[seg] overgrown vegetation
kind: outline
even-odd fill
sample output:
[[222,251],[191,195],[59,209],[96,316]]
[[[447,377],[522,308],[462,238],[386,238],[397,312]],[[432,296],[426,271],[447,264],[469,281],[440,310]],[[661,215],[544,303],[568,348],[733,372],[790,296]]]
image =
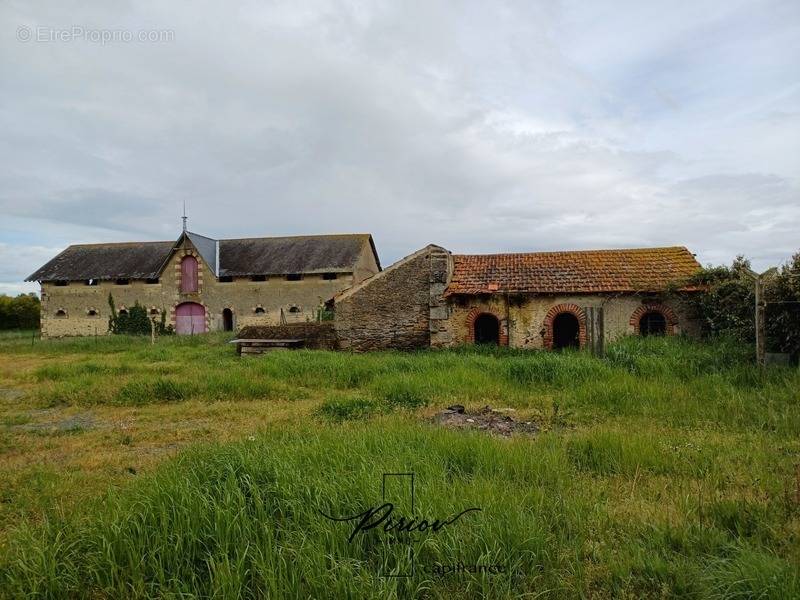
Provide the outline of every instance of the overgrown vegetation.
[[[705,326],[707,333],[713,336],[723,335],[751,343],[755,340],[755,325],[754,312],[755,300],[754,283],[750,272],[750,262],[740,255],[730,267],[721,266],[704,269],[688,283],[702,287],[705,292],[690,295],[690,301]],[[796,357],[800,352],[800,251],[772,277],[765,280],[764,295],[767,303],[766,322],[766,341],[767,351],[789,353]]]
[[132,335],[150,335],[154,333],[158,335],[170,335],[174,333],[173,325],[166,325],[166,311],[162,310],[158,318],[149,316],[146,308],[142,306],[137,302],[131,307],[122,312],[117,311],[112,294],[108,295],[108,303],[110,308],[109,327],[109,332],[113,334]]
[[[52,340],[31,346],[23,340],[0,342],[2,387],[24,389],[26,400],[0,404],[6,444],[0,450],[0,597],[330,597],[433,598],[598,597],[791,598],[800,595],[800,491],[795,473],[800,463],[800,371],[788,368],[760,369],[752,364],[751,346],[726,337],[707,344],[680,338],[627,338],[609,346],[606,357],[479,348],[403,353],[280,352],[239,360],[222,335],[163,338],[154,347],[143,338],[116,336],[94,340]],[[508,575],[439,575],[421,571],[408,581],[379,577],[383,561],[400,560],[404,548],[371,535],[347,544],[348,526],[323,519],[319,513],[352,514],[380,502],[382,473],[414,471],[418,513],[432,517],[450,515],[472,505],[484,510],[460,526],[423,538],[417,546],[417,564],[505,564]],[[513,408],[518,418],[535,421],[543,432],[533,438],[499,439],[480,434],[440,430],[425,420],[433,412],[456,401],[474,410],[486,405]],[[57,434],[36,428],[43,407],[47,416],[93,414],[99,425]],[[216,416],[190,429],[204,443],[175,456],[175,442],[194,439],[170,433],[207,412]],[[158,454],[141,440],[156,435],[169,450],[156,472],[141,466]],[[63,468],[64,447],[74,454],[85,444],[86,465]],[[97,457],[118,453],[124,457],[115,470],[97,463]],[[237,443],[213,444],[232,430],[240,431]],[[76,491],[81,503],[69,504]]]

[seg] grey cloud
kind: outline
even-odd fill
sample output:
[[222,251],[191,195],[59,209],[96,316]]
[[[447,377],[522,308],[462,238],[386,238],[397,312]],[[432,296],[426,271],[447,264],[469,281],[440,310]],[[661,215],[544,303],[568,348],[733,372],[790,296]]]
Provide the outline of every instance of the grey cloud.
[[[798,95],[789,91],[789,59],[762,45],[763,25],[750,25],[746,5],[704,2],[707,18],[679,10],[667,20],[652,19],[660,9],[639,4],[621,21],[593,18],[584,4],[540,2],[466,3],[457,11],[445,3],[277,3],[245,5],[237,11],[212,3],[196,3],[187,11],[163,4],[66,3],[52,4],[9,3],[0,8],[1,130],[0,210],[4,216],[49,224],[40,229],[67,242],[172,238],[180,228],[179,207],[186,200],[193,229],[218,237],[367,230],[374,233],[385,264],[431,241],[457,250],[485,252],[681,243],[696,249],[702,260],[727,261],[741,251],[769,264],[783,260],[797,244],[799,189],[791,151],[799,140]],[[743,90],[732,113],[729,91],[742,71],[725,68],[706,81],[706,69],[678,68],[691,48],[675,46],[703,27],[725,48],[737,45],[718,23],[735,24],[738,38],[763,50],[756,63],[775,62],[763,89]],[[164,44],[22,44],[13,37],[18,24],[66,27],[77,23],[88,27],[169,28],[176,41]],[[25,274],[38,266],[38,255],[20,251]],[[47,239],[36,240],[38,227],[26,232],[33,246],[51,246]],[[641,91],[644,74],[659,83]],[[12,284],[18,274],[5,272],[0,280]],[[16,239],[0,225],[0,241]],[[790,25],[771,24],[784,37]]]

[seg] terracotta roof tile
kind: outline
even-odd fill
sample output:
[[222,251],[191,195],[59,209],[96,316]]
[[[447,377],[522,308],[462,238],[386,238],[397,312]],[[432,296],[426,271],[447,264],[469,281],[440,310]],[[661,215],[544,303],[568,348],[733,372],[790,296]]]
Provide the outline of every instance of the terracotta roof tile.
[[453,255],[454,263],[453,275],[447,289],[447,294],[536,293],[649,292],[664,291],[669,285],[680,284],[701,267],[694,257],[685,247],[548,252],[484,255]]

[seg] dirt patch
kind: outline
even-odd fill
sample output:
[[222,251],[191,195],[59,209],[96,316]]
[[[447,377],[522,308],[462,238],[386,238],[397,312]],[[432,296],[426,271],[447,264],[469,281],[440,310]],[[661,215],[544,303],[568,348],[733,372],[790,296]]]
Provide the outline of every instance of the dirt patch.
[[[80,413],[71,416],[65,417],[50,418],[39,422],[20,425],[13,427],[16,429],[35,432],[49,432],[54,433],[77,432],[93,429],[98,425],[92,415],[88,413]],[[45,411],[39,411],[40,414]]]
[[462,405],[453,405],[433,416],[433,422],[441,426],[456,429],[472,429],[485,431],[494,434],[509,437],[515,434],[534,435],[540,430],[535,423],[528,421],[518,421],[509,414],[514,409],[492,409],[489,405],[477,412],[467,412]]

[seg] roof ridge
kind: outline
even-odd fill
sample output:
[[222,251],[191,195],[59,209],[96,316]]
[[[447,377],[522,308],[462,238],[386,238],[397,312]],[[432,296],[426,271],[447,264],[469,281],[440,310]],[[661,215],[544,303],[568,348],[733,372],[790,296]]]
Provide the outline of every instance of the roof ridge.
[[551,250],[541,251],[519,252],[488,253],[480,254],[473,254],[453,253],[453,257],[492,257],[523,256],[553,254],[579,254],[594,253],[627,252],[636,251],[640,252],[649,251],[681,250],[691,254],[686,246],[677,245],[675,246],[643,247],[629,248],[585,249],[577,250]]
[[372,235],[369,233],[338,233],[336,234],[302,234],[282,236],[257,236],[237,238],[220,238],[219,241],[242,241],[251,240],[274,239],[314,238],[329,237],[368,237]]

